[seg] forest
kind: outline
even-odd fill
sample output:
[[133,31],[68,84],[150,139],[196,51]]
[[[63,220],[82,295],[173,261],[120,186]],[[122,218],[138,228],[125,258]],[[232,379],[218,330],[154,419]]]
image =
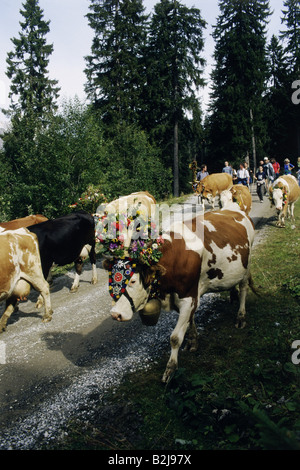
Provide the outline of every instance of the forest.
[[34,213],[42,213],[48,217],[56,217],[79,207],[95,210],[99,202],[141,190],[147,190],[160,200],[172,195],[191,192],[192,175],[189,164],[196,159],[198,165],[207,164],[210,172],[220,171],[226,159],[234,166],[248,158],[252,169],[266,156],[277,159],[283,167],[283,160],[288,157],[295,166],[300,152],[300,0],[285,0],[281,18],[282,30],[268,39],[267,30],[272,11],[269,0],[219,0],[219,12],[213,32],[215,42],[214,67],[211,76],[212,88],[208,112],[204,115],[198,91],[204,86],[205,54],[204,31],[208,24],[198,8],[189,8],[178,0],[161,0],[156,3],[152,13],[147,16],[142,0],[90,0],[87,21],[93,32],[92,45],[85,58],[85,89],[87,105],[75,97],[59,106],[59,81],[49,76],[48,67],[54,47],[47,40],[51,19],[45,19],[38,0],[25,0],[20,11],[20,29],[18,37],[11,38],[12,48],[7,52],[6,73],[11,82],[8,109],[3,110],[10,122],[10,127],[1,135],[0,220],[8,220]]

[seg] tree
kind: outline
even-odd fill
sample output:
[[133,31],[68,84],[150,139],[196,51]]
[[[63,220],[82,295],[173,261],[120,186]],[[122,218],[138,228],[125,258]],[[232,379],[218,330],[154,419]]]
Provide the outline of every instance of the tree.
[[[20,24],[22,30],[18,38],[11,39],[15,47],[14,51],[9,52],[7,56],[7,75],[11,82],[9,97],[11,98],[11,104],[10,111],[13,114],[18,112],[21,116],[27,116],[34,115],[39,118],[44,118],[46,114],[53,111],[57,108],[56,103],[58,96],[59,89],[57,86],[58,81],[49,79],[47,69],[49,62],[49,57],[53,51],[53,45],[47,45],[45,36],[49,31],[49,25],[50,21],[43,21],[43,12],[39,6],[39,0],[26,0],[24,7],[20,12],[24,19]],[[17,101],[13,101],[16,97]]]
[[236,164],[253,152],[252,142],[255,141],[256,149],[259,159],[263,157],[263,149],[266,139],[263,104],[262,98],[265,91],[267,72],[266,47],[266,23],[270,13],[268,0],[221,0],[219,4],[221,13],[214,28],[213,36],[216,42],[214,54],[216,64],[212,73],[212,88],[209,125],[211,170],[219,168],[226,159]]
[[11,117],[11,126],[9,131],[5,133],[3,138],[6,163],[8,170],[6,177],[8,186],[11,190],[12,210],[13,215],[18,216],[25,215],[33,209],[37,202],[42,199],[47,189],[37,177],[37,170],[41,165],[51,166],[51,161],[41,162],[37,142],[37,136],[52,118],[53,114],[57,108],[56,101],[58,94],[57,80],[49,80],[47,69],[49,62],[49,57],[53,50],[53,45],[47,45],[45,36],[49,31],[49,22],[43,20],[43,13],[39,6],[38,0],[27,0],[20,11],[25,21],[20,22],[21,30],[18,38],[12,38],[15,49],[7,54],[7,76],[11,79],[11,84],[9,96],[11,100],[10,108],[4,112]]
[[288,155],[291,149],[290,140],[291,114],[293,110],[290,94],[291,85],[287,59],[283,45],[275,35],[273,35],[267,49],[268,55],[268,88],[264,100],[266,112],[265,114],[266,118],[268,133],[268,142],[266,148],[268,154],[274,157],[283,165],[283,157]]
[[85,58],[87,65],[85,71],[87,78],[85,89],[94,109],[99,110],[100,115],[107,124],[121,124],[122,122],[133,123],[137,121],[137,111],[141,107],[142,85],[141,81],[143,62],[143,50],[147,29],[146,24],[148,16],[144,14],[144,8],[141,0],[91,0],[90,11],[87,15],[89,24],[95,32],[90,55]]
[[[290,80],[290,88],[289,95],[291,95],[291,87],[293,82],[300,79],[300,0],[287,0],[283,3],[286,8],[283,12],[282,24],[283,22],[286,26],[286,30],[281,32],[281,37],[284,41],[285,47],[285,51],[288,61],[288,68]],[[300,153],[300,121],[299,106],[293,104],[290,114],[289,130],[290,152],[290,157],[297,157]]]
[[286,30],[281,32],[281,39],[284,39],[286,42],[285,53],[287,54],[289,65],[291,72],[295,72],[298,74],[298,78],[300,78],[300,0],[286,0],[284,3],[285,10],[282,11],[283,15],[282,21],[286,26]]
[[[170,166],[171,155],[173,154],[174,184],[174,196],[179,194],[179,170],[180,166],[179,149],[180,132],[183,122],[187,123],[187,113],[195,111],[198,106],[197,92],[204,83],[202,77],[203,67],[205,62],[201,55],[204,44],[203,37],[203,30],[206,24],[201,15],[200,10],[187,7],[176,0],[161,0],[155,7],[154,13],[151,19],[149,30],[149,36],[146,51],[146,78],[147,86],[145,91],[147,98],[144,124],[146,128],[163,147],[163,153],[167,166]],[[173,148],[169,145],[173,141]],[[188,162],[184,163],[188,168]]]

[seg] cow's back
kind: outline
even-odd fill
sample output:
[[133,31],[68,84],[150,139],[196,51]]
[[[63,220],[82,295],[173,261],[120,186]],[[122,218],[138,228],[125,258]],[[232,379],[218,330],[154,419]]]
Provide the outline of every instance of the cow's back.
[[299,199],[300,195],[300,188],[296,179],[293,175],[284,175],[280,177],[278,181],[282,181],[282,180],[287,184],[288,188],[289,198],[289,202],[295,202]]
[[84,211],[78,211],[65,216],[60,217],[56,219],[46,221],[39,224],[28,227],[31,232],[36,234],[38,240],[42,259],[49,253],[53,259],[53,262],[59,265],[64,265],[73,262],[75,258],[79,256],[83,246],[89,244],[94,246],[94,234],[95,226],[94,219],[91,215]]
[[229,189],[232,185],[232,176],[226,173],[214,173],[212,174],[207,176],[202,180],[200,184],[202,188],[202,190],[210,192],[214,195],[216,194],[220,194],[223,190]]
[[35,214],[37,215],[30,215],[22,218],[16,219],[6,222],[4,222],[0,223],[0,227],[4,229],[5,230],[15,230],[21,228],[25,228],[29,226],[43,222],[48,220],[46,217],[40,214]]
[[105,207],[105,212],[110,213],[125,213],[132,207],[140,206],[141,210],[146,213],[150,216],[151,214],[151,208],[153,204],[157,204],[155,199],[149,192],[145,191],[143,192],[136,192],[129,195],[123,196],[109,203]]

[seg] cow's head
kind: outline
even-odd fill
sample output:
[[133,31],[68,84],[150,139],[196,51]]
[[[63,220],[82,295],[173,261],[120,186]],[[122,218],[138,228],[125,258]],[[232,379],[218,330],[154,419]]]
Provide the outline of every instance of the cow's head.
[[199,192],[203,198],[207,199],[209,202],[212,197],[213,197],[212,194],[213,190],[211,186],[207,183],[209,182],[203,182],[201,181],[200,183]]
[[[151,290],[152,283],[158,274],[163,274],[164,270],[162,266],[156,265],[150,267],[139,263],[134,267],[132,275],[122,290],[121,294],[115,303],[111,311],[112,317],[119,321],[129,321],[135,312],[141,311],[147,304]],[[104,267],[107,269],[111,269],[111,264],[104,263]]]
[[279,185],[274,188],[270,188],[270,194],[271,204],[274,204],[277,211],[279,212],[283,210],[284,206],[287,202],[287,193],[284,187]]
[[225,190],[221,192],[220,197],[220,201],[221,205],[223,208],[227,206],[233,202],[233,195],[231,191],[229,190]]

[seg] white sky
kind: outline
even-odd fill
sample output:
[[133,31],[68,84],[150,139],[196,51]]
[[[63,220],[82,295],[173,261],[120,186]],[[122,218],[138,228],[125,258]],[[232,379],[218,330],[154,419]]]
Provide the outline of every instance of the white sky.
[[[81,100],[85,100],[84,85],[86,78],[83,71],[86,65],[84,59],[90,52],[93,31],[89,26],[85,16],[88,12],[90,0],[40,0],[39,4],[44,13],[44,17],[46,21],[50,20],[50,33],[46,36],[47,44],[54,44],[54,51],[50,57],[49,70],[49,78],[58,80],[60,88],[60,100],[74,98],[76,94]],[[8,52],[15,50],[10,38],[18,37],[21,30],[19,22],[24,19],[19,12],[26,0],[0,0],[0,108],[8,108],[9,104],[8,96],[10,83],[5,73],[7,68],[6,59]],[[181,0],[186,6],[200,8],[203,19],[208,23],[204,31],[205,43],[203,54],[206,59],[205,78],[209,78],[212,64],[212,55],[214,48],[214,42],[211,36],[212,28],[219,13],[218,0]],[[284,0],[270,0],[271,11],[274,11],[269,24],[269,37],[273,34],[277,35],[284,27],[281,23],[283,4]],[[149,14],[158,0],[143,0]],[[202,93],[204,104],[208,101],[209,88],[207,86]],[[4,119],[0,113],[0,124]]]

